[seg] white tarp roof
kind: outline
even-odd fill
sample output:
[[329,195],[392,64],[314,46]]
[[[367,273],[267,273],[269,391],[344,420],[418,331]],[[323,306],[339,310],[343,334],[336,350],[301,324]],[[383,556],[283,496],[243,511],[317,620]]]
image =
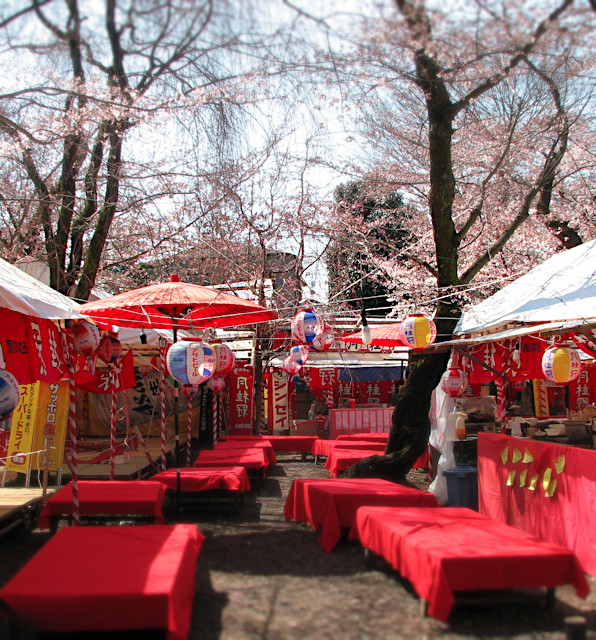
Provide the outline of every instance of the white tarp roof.
[[81,319],[85,317],[78,313],[79,304],[70,298],[63,295],[7,262],[0,258],[0,306],[31,316],[55,320],[60,319]]
[[533,323],[562,322],[576,320],[589,322],[596,320],[596,239],[574,248],[554,255],[493,295],[463,314],[456,327],[454,334],[468,334],[495,331],[513,323]]

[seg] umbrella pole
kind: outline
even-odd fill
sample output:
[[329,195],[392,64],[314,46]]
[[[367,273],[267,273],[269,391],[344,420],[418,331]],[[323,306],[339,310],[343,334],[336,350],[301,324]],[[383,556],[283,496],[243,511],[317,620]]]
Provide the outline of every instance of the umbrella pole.
[[[179,434],[178,398],[179,394],[179,384],[178,380],[174,379],[174,414],[175,436],[175,446],[176,466],[177,470],[176,477],[176,501],[177,513],[180,514],[181,486],[180,459]],[[174,325],[173,330],[173,342],[177,343],[177,329]]]

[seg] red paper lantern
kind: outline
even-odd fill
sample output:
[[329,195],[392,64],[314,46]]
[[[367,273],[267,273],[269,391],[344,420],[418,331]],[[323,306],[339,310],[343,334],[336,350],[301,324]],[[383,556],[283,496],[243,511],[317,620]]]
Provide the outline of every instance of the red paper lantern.
[[214,393],[218,393],[222,391],[225,387],[225,381],[222,375],[215,375],[207,381],[207,385]]
[[287,356],[282,363],[282,367],[285,371],[291,375],[295,375],[302,367],[289,356]]
[[112,336],[104,336],[101,340],[97,349],[97,354],[104,362],[109,364],[114,362],[122,355],[122,344],[118,339]]
[[100,344],[101,340],[100,332],[97,326],[87,321],[83,320],[74,325],[73,330],[73,347],[75,352],[87,357],[97,350]]
[[458,397],[462,395],[468,386],[468,378],[466,374],[463,370],[455,368],[448,369],[442,376],[440,383],[442,389],[451,397]]
[[181,388],[182,394],[189,400],[191,399],[197,394],[198,390],[198,385],[182,385]]
[[235,361],[235,357],[230,347],[224,343],[219,343],[212,346],[215,352],[216,362],[215,373],[223,375],[229,372],[233,368]]

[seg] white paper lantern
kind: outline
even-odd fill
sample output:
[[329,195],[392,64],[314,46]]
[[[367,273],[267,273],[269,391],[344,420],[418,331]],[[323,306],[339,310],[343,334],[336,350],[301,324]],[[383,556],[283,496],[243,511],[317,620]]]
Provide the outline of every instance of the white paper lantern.
[[302,367],[289,356],[287,356],[282,363],[282,367],[285,371],[291,375],[295,375]]
[[235,357],[230,347],[224,343],[213,344],[216,358],[216,364],[215,373],[223,375],[229,372],[233,368],[235,361]]
[[422,349],[433,343],[436,337],[436,326],[433,320],[420,315],[412,315],[407,317],[401,322],[398,334],[398,337],[403,344],[414,349]]
[[73,347],[75,352],[87,357],[96,351],[100,345],[101,335],[97,326],[87,321],[83,320],[73,325]]
[[17,379],[13,374],[6,370],[0,370],[0,420],[5,420],[11,416],[18,404],[20,397],[20,388]]
[[289,354],[291,359],[295,362],[300,365],[304,365],[307,361],[309,357],[310,353],[308,347],[302,345],[292,347]]
[[185,385],[198,385],[207,380],[214,374],[216,365],[216,358],[214,349],[207,343],[200,341],[180,341],[172,345],[169,349],[166,357],[166,361],[168,369],[173,378]]
[[324,352],[329,350],[333,345],[335,338],[333,330],[327,323],[324,323],[322,329],[315,337],[311,342],[309,346],[313,349],[318,352]]
[[225,387],[225,381],[222,375],[215,375],[209,379],[206,384],[214,393],[218,393],[222,391]]
[[564,346],[553,346],[545,351],[542,358],[542,370],[546,378],[557,383],[564,384],[577,378],[581,370],[581,361],[578,353],[576,349]]
[[297,313],[291,321],[291,329],[292,337],[298,342],[304,344],[310,344],[313,340],[321,331],[323,326],[323,322],[319,315],[310,309],[306,309]]
[[442,375],[440,383],[441,387],[445,393],[452,397],[458,397],[462,395],[468,386],[468,378],[466,374],[463,370],[455,368],[450,368]]

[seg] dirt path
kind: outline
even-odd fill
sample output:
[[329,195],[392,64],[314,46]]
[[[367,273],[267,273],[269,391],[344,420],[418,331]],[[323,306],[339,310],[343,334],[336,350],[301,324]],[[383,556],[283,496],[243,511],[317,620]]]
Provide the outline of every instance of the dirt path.
[[[428,618],[421,618],[419,602],[411,587],[379,560],[366,569],[362,548],[356,543],[342,542],[328,555],[317,543],[318,535],[307,526],[283,521],[283,505],[294,478],[330,477],[322,465],[302,461],[300,457],[281,454],[279,463],[271,469],[268,478],[256,484],[239,510],[232,513],[198,513],[186,516],[185,521],[195,522],[206,538],[199,557],[190,640],[394,640],[502,638],[561,640],[565,638],[564,617],[581,614],[589,619],[589,628],[596,629],[596,581],[590,578],[591,594],[586,601],[578,600],[572,587],[559,587],[554,608],[547,609],[535,604],[508,604],[455,607],[447,624]],[[0,585],[4,584],[48,538],[49,534],[35,530],[26,535],[10,535],[0,539]],[[425,486],[425,478],[413,473],[411,480],[414,484]],[[588,640],[596,640],[596,633],[588,632]],[[128,640],[142,638],[136,634],[128,634]]]

